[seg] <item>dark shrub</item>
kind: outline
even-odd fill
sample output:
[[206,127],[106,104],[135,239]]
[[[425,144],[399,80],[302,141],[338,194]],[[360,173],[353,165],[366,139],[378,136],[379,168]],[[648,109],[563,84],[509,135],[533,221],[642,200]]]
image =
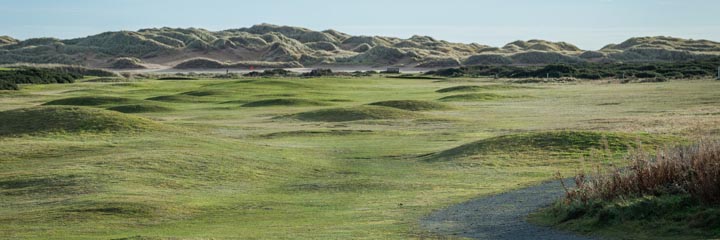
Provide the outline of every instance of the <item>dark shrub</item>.
[[17,84],[13,83],[14,82],[4,81],[0,81],[0,90],[18,90],[18,88]]

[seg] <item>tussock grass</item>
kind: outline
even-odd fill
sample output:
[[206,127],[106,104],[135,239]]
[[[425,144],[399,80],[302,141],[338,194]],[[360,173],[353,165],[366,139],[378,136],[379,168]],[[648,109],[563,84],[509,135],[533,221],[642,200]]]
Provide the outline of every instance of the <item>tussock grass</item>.
[[720,204],[720,141],[705,141],[693,146],[662,150],[655,155],[651,155],[640,148],[630,156],[631,164],[627,170],[616,168],[605,170],[598,168],[595,173],[589,176],[582,172],[574,178],[578,188],[567,191],[566,198],[567,202],[581,202],[586,204],[592,200],[613,200],[623,197],[634,197],[646,195],[660,195],[668,193],[685,193],[708,204]]
[[374,106],[357,106],[357,107],[325,109],[295,114],[289,117],[304,121],[340,122],[363,120],[394,119],[406,119],[419,117],[419,115],[410,111],[401,110],[393,108]]
[[[574,177],[575,188],[565,187],[566,193],[563,199],[551,207],[533,215],[530,219],[541,224],[558,226],[570,230],[599,232],[609,236],[624,237],[635,239],[654,239],[658,236],[675,239],[714,239],[720,236],[720,164],[720,140],[705,140],[695,145],[662,149],[653,154],[639,148],[629,154],[627,160],[631,162],[626,168],[597,166],[593,173],[580,172]],[[597,160],[604,161],[601,155]]]
[[396,100],[392,101],[385,101],[377,102],[369,104],[369,105],[390,107],[404,110],[413,111],[422,111],[439,110],[443,110],[450,109],[450,107],[444,104],[434,102],[417,100]]
[[241,106],[246,107],[261,107],[282,106],[325,106],[329,104],[319,101],[306,99],[290,98],[279,98],[277,99],[272,99],[256,101],[246,103]]
[[47,133],[52,132],[105,132],[128,131],[147,130],[160,127],[160,125],[148,119],[143,118],[116,112],[93,108],[77,107],[66,107],[47,106],[43,107],[38,107],[0,112],[0,120],[3,124],[0,127],[0,136]]

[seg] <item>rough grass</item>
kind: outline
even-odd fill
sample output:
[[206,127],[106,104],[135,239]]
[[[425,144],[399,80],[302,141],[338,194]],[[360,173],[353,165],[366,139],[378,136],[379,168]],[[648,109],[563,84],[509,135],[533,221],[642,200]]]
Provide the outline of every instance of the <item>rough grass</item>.
[[12,135],[35,134],[53,132],[105,132],[128,131],[145,130],[159,127],[159,124],[147,119],[112,111],[92,108],[78,107],[67,107],[46,106],[42,107],[38,107],[0,112],[0,135],[6,136]]
[[443,97],[438,100],[443,101],[452,102],[473,101],[488,101],[508,98],[510,97],[502,95],[491,93],[472,93],[470,94],[466,94],[454,95]]
[[125,113],[143,113],[164,112],[168,112],[173,110],[174,109],[163,106],[152,104],[133,104],[131,105],[124,105],[107,108],[109,110]]
[[385,107],[373,106],[357,106],[357,107],[325,109],[300,113],[292,115],[289,117],[304,121],[338,122],[354,121],[361,120],[395,119],[406,119],[418,117],[418,114],[408,111]]
[[119,97],[99,96],[89,96],[85,97],[76,97],[60,99],[47,102],[43,105],[63,105],[86,106],[97,106],[111,104],[123,104],[128,103],[137,102],[137,100],[126,98]]
[[538,151],[571,153],[584,152],[593,149],[607,149],[615,151],[625,151],[631,147],[636,147],[640,145],[655,146],[668,142],[673,139],[666,138],[645,134],[615,133],[607,132],[583,131],[552,131],[550,132],[543,132],[507,135],[485,139],[460,146],[433,154],[429,159],[434,160],[447,160],[463,158],[469,156],[495,152],[521,152]]
[[246,107],[261,107],[282,106],[324,106],[329,104],[319,101],[306,99],[292,98],[279,98],[277,99],[272,99],[256,101],[246,103],[241,106]]
[[491,85],[464,85],[445,88],[437,90],[436,92],[440,93],[457,92],[473,92],[487,90],[503,90],[516,89],[527,88],[525,87],[511,85],[499,84],[493,84]]
[[619,199],[611,201],[594,201],[586,205],[569,205],[558,203],[540,212],[532,214],[529,218],[531,222],[541,225],[557,227],[564,230],[586,233],[601,234],[608,237],[621,239],[717,239],[720,235],[720,208],[716,206],[704,206],[697,200],[685,194],[678,195],[646,196],[637,198]]
[[377,102],[369,104],[369,105],[389,107],[394,108],[411,111],[422,111],[441,110],[445,110],[451,108],[444,104],[434,102],[418,100],[395,100],[393,101],[385,101]]

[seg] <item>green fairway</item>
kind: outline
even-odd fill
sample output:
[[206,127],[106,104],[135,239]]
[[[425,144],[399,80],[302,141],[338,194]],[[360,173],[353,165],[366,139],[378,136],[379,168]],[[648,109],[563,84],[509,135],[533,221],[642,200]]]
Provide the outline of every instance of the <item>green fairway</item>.
[[[558,170],[565,176],[598,163],[582,160],[601,149],[613,150],[607,163],[619,162],[622,152],[641,143],[649,148],[686,141],[696,136],[720,133],[720,80],[692,80],[655,83],[610,84],[603,81],[556,84],[512,84],[496,79],[409,79],[376,76],[359,78],[262,78],[183,80],[140,80],[125,82],[82,81],[74,84],[22,85],[20,91],[0,91],[0,185],[0,238],[21,239],[119,239],[139,236],[160,239],[393,239],[437,237],[419,227],[418,220],[435,210],[479,196],[507,191],[551,179]],[[61,121],[78,121],[67,125]]]

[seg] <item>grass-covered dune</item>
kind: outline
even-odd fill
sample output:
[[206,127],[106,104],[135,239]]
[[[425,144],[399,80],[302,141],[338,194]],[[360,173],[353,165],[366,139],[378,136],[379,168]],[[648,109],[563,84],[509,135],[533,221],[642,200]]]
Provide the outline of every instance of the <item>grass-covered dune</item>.
[[0,112],[0,135],[6,136],[11,135],[34,134],[49,133],[54,132],[58,133],[71,132],[106,132],[147,130],[157,128],[161,125],[150,120],[138,117],[111,111],[91,108],[77,107],[35,107],[24,109],[12,110]]
[[[76,39],[36,38],[19,40],[3,36],[0,40],[0,64],[19,63],[49,63],[72,64],[97,67],[116,67],[123,69],[141,67],[145,65],[137,61],[123,61],[117,64],[112,63],[113,59],[132,59],[182,69],[246,68],[307,67],[335,65],[340,66],[382,66],[401,65],[411,67],[428,68],[485,65],[525,65],[567,63],[574,64],[618,62],[681,62],[706,59],[717,55],[720,50],[720,43],[711,41],[660,37],[631,38],[621,44],[611,44],[602,49],[594,51],[583,50],[569,43],[540,40],[516,41],[501,47],[496,47],[478,44],[454,43],[426,36],[415,36],[408,38],[377,36],[354,36],[333,30],[318,31],[300,27],[260,24],[249,27],[214,31],[198,28],[156,28],[127,31],[106,32]],[[597,76],[593,73],[586,76]]]

